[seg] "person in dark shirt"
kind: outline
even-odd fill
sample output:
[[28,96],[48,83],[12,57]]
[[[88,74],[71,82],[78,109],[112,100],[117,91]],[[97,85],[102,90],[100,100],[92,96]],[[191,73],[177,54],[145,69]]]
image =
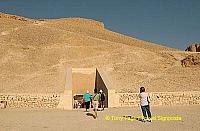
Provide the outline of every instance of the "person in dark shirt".
[[102,109],[103,107],[103,111],[105,106],[104,103],[105,99],[105,95],[102,90],[98,91],[100,92],[100,104]]

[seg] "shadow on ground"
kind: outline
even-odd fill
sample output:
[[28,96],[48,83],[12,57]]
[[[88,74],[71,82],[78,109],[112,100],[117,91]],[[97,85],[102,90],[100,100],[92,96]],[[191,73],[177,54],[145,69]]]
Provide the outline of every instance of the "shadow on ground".
[[129,116],[123,116],[124,118],[130,121],[133,120],[131,121],[136,120],[142,122],[146,122],[141,118],[139,117]]
[[95,119],[96,119],[95,115],[91,113],[86,113],[87,116],[91,116]]

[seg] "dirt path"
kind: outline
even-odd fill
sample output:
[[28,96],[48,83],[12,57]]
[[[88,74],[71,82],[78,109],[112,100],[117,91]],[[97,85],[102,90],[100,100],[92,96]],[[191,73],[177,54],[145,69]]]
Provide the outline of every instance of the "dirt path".
[[[152,112],[153,116],[178,116],[183,119],[180,121],[166,121],[156,120],[151,123],[147,122],[145,123],[135,120],[132,121],[128,120],[123,120],[117,119],[125,115],[141,116],[141,112],[138,107],[132,108],[110,108],[103,111],[99,111],[98,114],[99,115],[97,119],[95,119],[82,110],[65,111],[61,110],[27,110],[17,109],[7,110],[9,109],[4,110],[0,110],[0,131],[68,131],[66,130],[83,131],[85,130],[90,131],[119,131],[123,130],[134,131],[132,130],[141,131],[154,131],[158,130],[165,131],[195,131],[200,130],[200,106],[190,106],[156,107],[152,107]],[[91,108],[89,113],[93,114]],[[117,120],[114,120],[114,116]]]

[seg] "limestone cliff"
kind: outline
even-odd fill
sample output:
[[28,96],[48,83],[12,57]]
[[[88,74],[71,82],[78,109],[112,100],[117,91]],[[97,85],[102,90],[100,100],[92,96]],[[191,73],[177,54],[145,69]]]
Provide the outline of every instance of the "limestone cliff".
[[189,46],[188,46],[186,50],[184,51],[196,52],[200,52],[200,44],[193,44]]
[[58,93],[63,92],[66,80],[65,77],[66,73],[65,69],[69,66],[75,68],[103,68],[109,79],[113,84],[112,88],[118,91],[126,90],[130,92],[138,92],[138,88],[141,86],[145,86],[148,91],[162,92],[163,91],[178,91],[199,90],[200,84],[200,70],[195,70],[192,68],[183,68],[181,65],[181,61],[193,52],[180,51],[176,49],[170,48],[165,46],[131,37],[108,30],[103,23],[95,20],[79,18],[42,19],[44,20],[31,19],[18,16],[0,13],[0,24],[0,93],[27,93],[31,92],[40,93],[50,93],[54,92]]

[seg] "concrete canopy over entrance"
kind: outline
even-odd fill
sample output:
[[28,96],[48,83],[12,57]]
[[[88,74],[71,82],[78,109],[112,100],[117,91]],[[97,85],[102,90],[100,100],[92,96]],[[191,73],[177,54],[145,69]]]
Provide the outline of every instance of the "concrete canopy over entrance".
[[60,105],[59,103],[58,108],[68,109],[72,109],[73,107],[74,100],[74,96],[78,95],[80,96],[84,94],[87,90],[91,93],[89,94],[93,94],[94,89],[96,88],[98,92],[101,90],[103,90],[103,94],[104,92],[106,96],[105,103],[105,107],[106,107],[110,106],[108,104],[109,96],[107,86],[111,86],[110,85],[107,78],[103,78],[102,75],[105,77],[105,72],[104,74],[103,70],[94,68],[68,68],[67,70],[66,81],[66,85],[63,97],[61,95]]
[[72,68],[72,85],[73,95],[80,94],[84,94],[87,90],[91,93],[93,93],[93,91],[95,87],[95,75],[96,69],[94,68]]

